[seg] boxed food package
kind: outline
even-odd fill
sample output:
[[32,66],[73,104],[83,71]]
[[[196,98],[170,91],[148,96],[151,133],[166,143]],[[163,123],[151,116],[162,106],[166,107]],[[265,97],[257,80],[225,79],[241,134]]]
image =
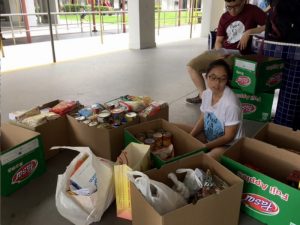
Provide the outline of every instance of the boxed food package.
[[[30,123],[23,123],[19,121],[22,121],[17,119],[13,121],[11,117],[10,123],[28,129],[33,130],[41,134],[41,137],[43,142],[46,160],[56,155],[59,151],[60,150],[51,150],[50,152],[50,148],[54,146],[62,146],[69,145],[67,122],[66,116],[58,116],[50,120],[46,120],[46,121],[35,126],[30,126]],[[51,108],[55,106],[61,102],[60,100],[56,100],[51,102],[50,102],[38,107],[38,110],[41,111],[48,109],[50,110]]]
[[287,224],[299,224],[300,218],[300,214],[298,213],[300,205],[300,190],[294,187],[288,185],[288,181],[287,179],[293,171],[300,171],[300,156],[290,152],[260,141],[255,139],[243,138],[227,150],[224,154],[221,160],[222,164],[224,165],[244,180],[244,186],[242,198],[242,210],[249,215],[266,224],[278,225]]
[[[149,131],[154,132],[161,129],[171,134],[172,136],[172,147],[171,151],[173,150],[172,154],[168,155],[171,157],[162,157],[167,152],[160,152],[163,154],[155,154],[159,151],[151,151],[151,156],[154,166],[158,168],[165,164],[193,154],[199,153],[201,151],[206,150],[205,145],[201,142],[184,131],[173,124],[165,120],[161,119],[157,119],[155,120],[149,121],[125,128],[125,145],[127,146],[130,142],[134,142],[141,143],[141,140],[137,139],[137,134]],[[168,151],[167,147],[164,149]]]
[[248,94],[241,90],[237,89],[233,89],[234,92],[239,99],[241,103],[243,114],[243,118],[248,120],[252,120],[262,122],[266,122],[270,121],[271,117],[272,107],[273,103],[274,93],[266,93]]
[[275,146],[279,148],[282,148],[300,155],[300,131],[293,131],[291,127],[287,127],[273,123],[266,123],[254,136],[254,138],[259,140],[270,144]]
[[283,61],[280,59],[265,56],[261,55],[247,55],[245,56],[240,56],[235,58],[232,81],[231,83],[233,87],[238,88],[249,94],[256,94],[256,93],[272,91],[280,87],[281,82],[282,78],[283,66]]
[[[160,214],[146,199],[133,183],[131,183],[132,220],[133,225],[154,225],[152,224],[161,225],[195,225],[193,224],[209,225],[224,224],[224,220],[227,224],[234,225],[238,224],[240,205],[240,199],[242,191],[243,181],[224,167],[221,164],[204,154],[199,154],[184,158],[178,159],[178,160],[165,165],[159,169],[155,169],[145,172],[148,177],[156,181],[161,182],[169,186],[171,185],[171,181],[168,177],[169,173],[181,168],[188,168],[193,169],[200,168],[204,170],[210,169],[215,174],[227,183],[230,186],[216,194],[213,194],[207,197],[200,199],[194,203],[191,203],[166,213]],[[231,207],[227,207],[229,203]]]
[[36,132],[16,126],[9,124],[1,124],[1,153],[0,157],[1,169],[1,195],[8,195],[14,192],[45,172],[45,161],[43,147],[40,134]]

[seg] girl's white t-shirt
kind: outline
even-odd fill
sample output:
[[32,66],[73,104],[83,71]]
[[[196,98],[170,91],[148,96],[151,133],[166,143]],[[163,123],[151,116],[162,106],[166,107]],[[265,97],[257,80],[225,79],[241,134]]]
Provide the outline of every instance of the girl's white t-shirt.
[[204,114],[204,133],[208,142],[216,139],[224,135],[225,131],[225,126],[230,126],[239,124],[239,128],[233,141],[229,143],[229,145],[238,139],[244,136],[244,131],[242,122],[243,118],[242,110],[241,108],[241,104],[239,100],[230,88],[226,85],[222,96],[216,104],[212,106],[212,92],[209,88],[204,91],[202,95],[202,103],[200,109]]

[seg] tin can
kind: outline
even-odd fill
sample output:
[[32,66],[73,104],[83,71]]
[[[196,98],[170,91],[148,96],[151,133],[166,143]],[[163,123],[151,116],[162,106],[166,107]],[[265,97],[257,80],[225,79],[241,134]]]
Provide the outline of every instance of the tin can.
[[101,104],[97,103],[93,104],[92,103],[91,107],[93,114],[99,114],[101,111]]
[[163,134],[159,132],[157,132],[153,134],[153,138],[155,141],[155,148],[161,148],[163,144]]
[[90,122],[88,125],[91,127],[93,127],[98,125],[98,122],[94,121]]
[[143,143],[144,143],[144,142],[146,138],[146,134],[142,132],[138,133],[134,136],[137,138],[137,139]]
[[85,116],[79,116],[75,118],[77,121],[84,121],[86,119]]
[[146,137],[149,138],[153,138],[153,134],[156,132],[153,130],[147,130],[146,133]]
[[148,138],[144,140],[144,144],[149,145],[150,145],[150,151],[153,151],[155,147],[155,140],[152,138]]
[[167,147],[172,144],[172,134],[169,132],[167,131],[163,133],[163,137],[162,138],[163,142],[163,146],[166,147]]
[[87,125],[92,121],[88,119],[86,120],[84,120],[83,123]]
[[113,122],[113,124],[118,125],[116,124],[120,125],[123,117],[124,117],[124,110],[120,109],[121,108],[117,108],[112,110],[111,111]]
[[99,123],[109,123],[110,118],[111,114],[108,110],[107,112],[102,111],[98,116],[97,119]]
[[125,117],[127,121],[127,122],[131,122],[132,121],[137,117],[137,113],[133,112],[127,112],[125,115]]

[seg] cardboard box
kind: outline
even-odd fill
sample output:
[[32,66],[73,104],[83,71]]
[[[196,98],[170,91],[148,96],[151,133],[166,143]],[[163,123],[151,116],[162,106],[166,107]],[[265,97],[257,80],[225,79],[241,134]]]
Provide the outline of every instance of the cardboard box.
[[240,205],[240,201],[243,185],[243,181],[228,170],[216,161],[204,154],[199,154],[186,158],[180,159],[177,161],[168,164],[159,169],[155,169],[145,172],[150,178],[164,183],[171,187],[171,181],[167,177],[168,173],[174,172],[179,168],[200,168],[205,170],[209,168],[212,172],[228,183],[229,187],[221,191],[220,194],[214,194],[200,200],[195,204],[190,204],[165,214],[161,215],[150,205],[135,186],[135,185],[131,183],[132,220],[133,225],[183,225],[194,225],[198,224],[205,225],[214,225],[221,224],[236,225],[238,224]]
[[[41,134],[41,136],[43,143],[45,154],[45,156],[46,160],[56,155],[59,151],[60,150],[51,150],[50,152],[50,148],[54,146],[68,146],[69,144],[69,139],[67,121],[66,116],[62,116],[54,120],[49,121],[34,128],[26,126],[26,125],[19,123],[15,121],[11,121],[9,122],[13,124],[27,129],[33,130]],[[43,105],[39,107],[40,109],[49,108],[53,107],[54,106],[59,103],[59,99],[54,101],[50,102]]]
[[300,216],[299,212],[300,204],[300,191],[290,186],[285,183],[287,176],[294,170],[300,170],[300,157],[296,156],[295,154],[255,139],[243,138],[225,152],[221,160],[224,165],[238,175],[245,181],[244,185],[242,201],[242,210],[251,216],[266,224],[279,225],[289,225],[293,224],[296,225],[300,224]]
[[33,179],[39,176],[45,172],[45,161],[44,156],[43,147],[40,134],[36,132],[16,126],[9,124],[1,124],[1,154],[0,158],[1,174],[1,195],[8,195],[14,192],[22,187],[28,183]]
[[270,121],[271,117],[272,107],[274,95],[274,93],[258,93],[254,95],[248,94],[238,89],[233,89],[234,92],[239,99],[241,103],[242,106],[243,116],[244,119],[252,120],[262,122],[266,122]]
[[142,143],[137,139],[135,137],[136,133],[145,132],[148,130],[156,130],[162,128],[167,131],[171,132],[173,136],[172,141],[174,148],[174,157],[168,160],[162,160],[157,156],[151,153],[151,159],[153,160],[154,166],[158,168],[165,164],[193,154],[195,154],[206,149],[204,144],[181,129],[165,120],[161,119],[156,119],[158,120],[153,120],[129,127],[125,129],[125,143],[126,147],[130,142]]
[[67,114],[68,125],[69,125],[68,129],[70,141],[70,144],[74,146],[86,146],[90,147],[94,154],[97,156],[114,161],[116,160],[118,156],[125,147],[124,142],[124,128],[131,125],[136,124],[140,121],[138,118],[128,123],[117,128],[110,128],[112,129],[103,128],[91,127],[83,123],[78,121],[74,118],[68,115]]
[[281,82],[282,78],[283,65],[283,61],[280,59],[273,58],[260,55],[248,55],[246,56],[240,56],[235,58],[233,76],[232,83],[231,83],[233,87],[238,88],[249,94],[253,94],[261,92],[266,92],[274,90],[280,87]]
[[300,131],[293,131],[292,128],[287,127],[280,125],[272,123],[266,123],[264,127],[263,127],[255,134],[254,138],[259,140],[273,145],[279,148],[283,148],[294,152],[300,154]]

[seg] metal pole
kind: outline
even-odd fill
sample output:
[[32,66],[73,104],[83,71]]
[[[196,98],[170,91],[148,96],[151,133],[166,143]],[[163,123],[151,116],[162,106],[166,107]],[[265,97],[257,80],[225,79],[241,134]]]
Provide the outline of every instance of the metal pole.
[[194,9],[195,0],[192,0],[192,9],[191,18],[190,33],[190,40],[192,37],[192,31],[193,23],[194,15],[193,17]]
[[25,0],[23,0],[21,1],[22,7],[22,13],[24,13],[24,20],[26,32],[27,40],[28,43],[32,43],[32,41],[30,31],[29,22],[27,13],[27,9]]
[[123,33],[126,33],[126,25],[125,10],[125,0],[122,0],[122,12],[123,10],[122,17],[122,21],[123,29]]
[[16,41],[15,38],[13,25],[11,16],[9,16],[10,25],[12,34],[12,38],[13,38],[14,45],[16,45]]
[[93,30],[93,32],[97,32],[95,18],[95,12],[94,14],[95,9],[94,4],[94,0],[91,1],[92,14],[93,28],[92,32]]
[[55,49],[54,42],[52,27],[52,23],[50,9],[50,5],[49,0],[47,0],[48,16],[49,24],[50,36],[51,40],[52,54],[53,58],[53,62],[56,63]]
[[178,22],[178,26],[182,25],[181,24],[181,14],[182,4],[182,0],[179,0],[179,1],[178,5],[179,3],[178,8],[178,19],[179,17]]

